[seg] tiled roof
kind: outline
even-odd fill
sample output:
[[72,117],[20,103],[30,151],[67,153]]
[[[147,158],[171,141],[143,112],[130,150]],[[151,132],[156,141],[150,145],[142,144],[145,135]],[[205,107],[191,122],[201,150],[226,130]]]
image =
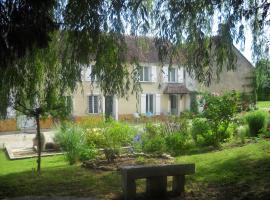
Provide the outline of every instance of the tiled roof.
[[174,84],[169,84],[165,87],[164,92],[164,94],[186,94],[191,92],[186,88],[186,86],[184,84],[176,83]]
[[144,37],[138,37],[126,36],[125,41],[126,41],[127,49],[127,53],[126,57],[128,61],[138,60],[139,62],[143,62],[154,63],[159,62],[158,51],[157,46],[156,48],[154,38]]

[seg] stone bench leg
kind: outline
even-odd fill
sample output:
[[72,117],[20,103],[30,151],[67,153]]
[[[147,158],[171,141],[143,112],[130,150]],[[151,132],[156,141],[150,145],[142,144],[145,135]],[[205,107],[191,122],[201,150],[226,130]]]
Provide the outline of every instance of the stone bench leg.
[[167,192],[167,178],[166,176],[164,177],[155,177],[147,178],[146,183],[146,192],[147,196],[155,197],[165,196]]
[[172,190],[173,194],[177,196],[181,195],[184,191],[185,179],[185,175],[180,175],[182,176],[174,176],[173,179]]
[[122,186],[124,197],[125,200],[134,200],[136,197],[136,184],[134,179],[131,179],[129,178],[125,175],[124,174],[122,181]]

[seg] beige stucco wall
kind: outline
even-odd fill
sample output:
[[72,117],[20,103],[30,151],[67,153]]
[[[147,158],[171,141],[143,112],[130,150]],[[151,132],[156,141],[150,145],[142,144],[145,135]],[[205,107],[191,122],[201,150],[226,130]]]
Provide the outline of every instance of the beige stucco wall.
[[[235,71],[229,71],[223,70],[220,75],[220,80],[218,81],[217,77],[213,77],[210,87],[206,87],[198,83],[187,73],[185,73],[184,83],[190,91],[206,91],[222,93],[228,91],[235,90],[241,92],[248,92],[254,90],[248,86],[251,84],[251,79],[246,78],[253,76],[254,68],[250,62],[237,50],[235,50],[237,57],[237,61],[236,65],[237,67]],[[73,111],[74,115],[78,116],[82,116],[89,115],[88,110],[88,96],[92,94],[96,95],[100,95],[100,104],[99,106],[100,112],[104,112],[104,98],[102,94],[95,83],[93,86],[90,81],[83,81],[82,85],[78,84],[77,89],[73,96]],[[141,82],[142,93],[160,94],[160,114],[169,114],[170,110],[170,102],[169,95],[163,93],[167,83],[163,83],[163,75],[161,65],[157,63],[139,63],[143,66],[156,66],[157,74],[157,78],[156,82]],[[129,93],[126,98],[118,98],[118,115],[125,115],[132,114],[136,112],[141,112],[141,93],[138,94],[136,99],[136,94]],[[178,113],[189,110],[190,106],[190,94],[184,95],[178,95]],[[133,68],[127,64],[130,70]]]
[[[210,87],[206,87],[194,81],[188,73],[185,74],[185,78],[184,83],[190,91],[206,91],[222,93],[228,91],[235,90],[241,92],[248,92],[253,89],[247,86],[251,84],[251,79],[246,78],[252,76],[254,72],[254,68],[240,52],[236,50],[237,57],[238,57],[235,71],[226,71],[225,69],[221,72],[219,82],[214,76]],[[95,83],[92,85],[90,81],[83,81],[82,85],[78,84],[77,89],[73,96],[73,105],[74,115],[78,116],[82,116],[89,115],[88,110],[88,96],[92,94],[96,95],[100,95],[100,104],[99,108],[102,113],[103,111],[103,96]],[[170,110],[170,104],[169,95],[163,93],[167,83],[163,83],[163,76],[162,69],[160,64],[154,63],[141,63],[141,65],[156,66],[157,74],[157,78],[156,82],[141,82],[142,93],[160,94],[160,114],[169,114]],[[136,112],[141,112],[141,93],[138,93],[137,99],[135,94],[128,93],[127,98],[118,98],[118,114],[121,115],[132,114]],[[184,95],[178,95],[178,113],[189,110],[190,106],[190,94]],[[133,68],[129,65],[130,70]]]
[[[73,115],[78,116],[85,116],[89,114],[88,111],[88,96],[92,95],[90,94],[96,95],[100,95],[100,98],[102,98],[102,95],[100,91],[96,85],[92,85],[90,81],[85,81],[81,83],[83,84],[77,84],[77,88],[74,94],[73,95]],[[98,109],[102,110],[102,107],[100,103],[100,108]]]
[[207,91],[221,93],[234,90],[238,92],[250,92],[254,89],[248,85],[252,84],[252,82],[251,78],[254,74],[255,73],[255,69],[251,63],[237,50],[236,51],[237,59],[236,68],[233,72],[233,70],[227,71],[225,68],[220,74],[220,80],[218,80],[216,76],[214,76],[210,86],[208,87],[202,86],[204,85],[199,85],[198,87],[200,91]]
[[[100,90],[94,82],[93,86],[90,81],[83,81],[82,84],[78,84],[76,92],[73,95],[73,113],[75,116],[79,116],[94,115],[88,113],[88,96],[92,94],[96,95],[100,95],[100,111],[103,112],[102,106],[104,99],[102,98],[103,96]],[[160,94],[160,114],[164,114],[166,115],[170,112],[169,105],[169,95],[163,93],[164,90],[167,83],[163,83],[163,76],[162,69],[160,65],[156,63],[142,63],[142,65],[156,66],[157,74],[157,82],[141,82],[142,93]],[[118,114],[121,115],[132,114],[136,112],[141,112],[141,93],[138,93],[137,99],[135,94],[128,93],[127,97],[122,98],[118,98]],[[181,99],[179,94],[178,103],[178,109],[179,113],[187,109],[188,104],[186,102],[186,95],[183,95]]]

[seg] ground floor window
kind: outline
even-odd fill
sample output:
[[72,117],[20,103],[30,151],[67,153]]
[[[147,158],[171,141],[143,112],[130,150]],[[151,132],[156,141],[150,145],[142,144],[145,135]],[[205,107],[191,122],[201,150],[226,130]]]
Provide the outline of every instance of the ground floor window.
[[173,115],[177,115],[178,113],[178,108],[177,110],[178,105],[177,101],[178,101],[177,95],[170,95],[170,104],[171,114]]
[[146,94],[146,113],[150,113],[154,114],[154,95],[152,94]]
[[98,96],[96,95],[92,95],[90,96],[89,97],[89,113],[94,114],[98,113]]

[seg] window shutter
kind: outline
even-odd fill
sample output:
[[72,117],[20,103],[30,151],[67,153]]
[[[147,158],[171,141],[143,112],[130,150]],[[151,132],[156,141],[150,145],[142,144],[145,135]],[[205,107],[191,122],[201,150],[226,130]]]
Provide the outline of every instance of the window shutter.
[[89,113],[93,113],[93,105],[92,107],[93,103],[93,98],[92,97],[94,96],[89,96],[88,99],[89,99],[88,106],[89,109],[88,110]]
[[178,80],[177,78],[178,83],[183,83],[184,81],[184,72],[183,67],[179,68],[177,70],[177,74]]
[[98,100],[98,96],[93,96],[94,98],[94,113],[98,113],[98,109],[99,105]]
[[146,94],[141,94],[141,114],[145,114],[146,112]]
[[156,82],[157,80],[157,75],[156,66],[152,66],[151,73],[151,80],[152,82]]
[[168,72],[168,68],[169,67],[165,66],[163,68],[163,82],[167,83],[168,81],[168,74],[169,70]]
[[91,81],[91,77],[92,67],[91,65],[87,67],[85,73],[85,81]]
[[155,106],[156,104],[155,111],[156,115],[160,115],[161,109],[160,111],[161,104],[160,99],[161,95],[160,94],[156,94],[155,97]]
[[85,69],[83,67],[81,70],[81,81],[85,81]]

